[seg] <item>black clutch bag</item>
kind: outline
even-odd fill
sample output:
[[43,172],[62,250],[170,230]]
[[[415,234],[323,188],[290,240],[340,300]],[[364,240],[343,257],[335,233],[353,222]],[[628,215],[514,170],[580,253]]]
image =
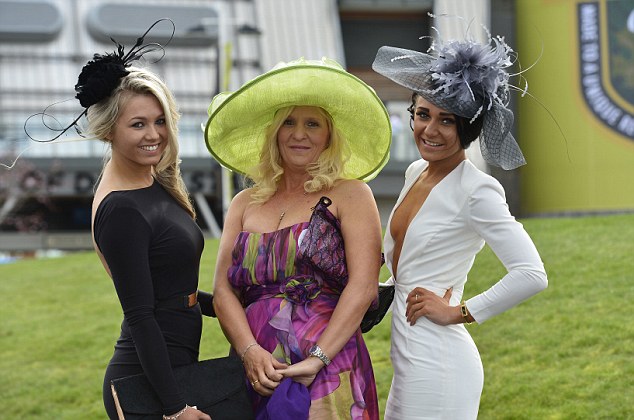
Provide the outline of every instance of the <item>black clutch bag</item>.
[[395,289],[394,284],[380,284],[378,294],[378,305],[376,308],[372,308],[367,311],[363,318],[360,326],[363,333],[370,331],[374,326],[381,322],[391,305],[394,297]]
[[[179,389],[183,394],[188,405],[195,406],[200,410],[209,415],[215,420],[248,420],[254,418],[251,402],[247,393],[244,369],[238,357],[233,355],[228,357],[206,360],[173,369]],[[144,374],[138,374],[111,381],[111,388],[118,414],[120,419],[131,420],[162,420],[162,406],[159,399],[150,383]]]

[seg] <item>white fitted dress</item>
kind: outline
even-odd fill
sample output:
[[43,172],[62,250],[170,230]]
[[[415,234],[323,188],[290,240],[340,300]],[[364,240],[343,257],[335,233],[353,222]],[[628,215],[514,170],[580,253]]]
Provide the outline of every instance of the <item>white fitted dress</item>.
[[[440,326],[421,316],[413,327],[406,321],[406,297],[413,288],[419,286],[443,296],[448,288],[453,287],[451,306],[458,305],[461,300],[468,273],[472,266],[476,255],[487,242],[509,272],[488,290],[466,301],[467,307],[478,324],[514,306],[547,287],[547,280],[542,261],[532,241],[519,222],[510,214],[503,189],[497,180],[479,170],[466,159],[434,187],[409,226],[402,246],[395,283],[396,287],[392,317],[391,356],[394,374],[385,414],[385,420],[428,419],[476,419],[483,385],[483,370],[479,353],[470,335],[463,324]],[[428,164],[423,159],[413,163],[406,171],[405,184],[396,204],[395,210]],[[389,219],[384,240],[386,263],[392,275],[394,242],[389,232],[394,209]]]

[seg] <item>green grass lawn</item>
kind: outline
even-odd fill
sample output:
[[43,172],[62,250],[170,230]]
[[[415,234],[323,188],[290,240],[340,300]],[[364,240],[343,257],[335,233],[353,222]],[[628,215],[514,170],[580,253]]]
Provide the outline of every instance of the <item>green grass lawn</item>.
[[[520,306],[483,324],[468,326],[480,350],[485,370],[485,383],[480,410],[480,419],[634,419],[634,328],[632,324],[632,299],[634,295],[634,214],[596,217],[523,220],[524,225],[535,241],[545,263],[550,283],[547,290]],[[93,252],[85,252],[48,260],[23,260],[0,267],[0,418],[39,419],[105,419],[101,399],[102,376],[119,331],[121,312],[113,287]],[[389,323],[388,319],[366,335],[374,366],[382,412],[388,394],[392,375],[389,357]],[[469,297],[485,289],[504,274],[503,267],[486,247],[476,260],[465,295]],[[206,319],[201,348],[201,358],[225,356],[229,346],[215,319]],[[210,290],[217,242],[207,241],[201,272],[201,289]]]

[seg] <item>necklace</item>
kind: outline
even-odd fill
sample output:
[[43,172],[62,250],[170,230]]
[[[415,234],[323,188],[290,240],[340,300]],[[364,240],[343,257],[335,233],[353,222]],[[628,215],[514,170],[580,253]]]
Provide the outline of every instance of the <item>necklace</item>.
[[283,210],[280,215],[279,218],[278,223],[275,230],[278,230],[282,220],[284,217],[286,213],[286,210]]
[[[280,227],[281,223],[287,212],[288,208],[287,208],[283,210],[282,211],[278,219],[278,223],[275,230],[279,230],[279,225]],[[307,191],[304,191],[303,193],[303,197],[307,196]]]

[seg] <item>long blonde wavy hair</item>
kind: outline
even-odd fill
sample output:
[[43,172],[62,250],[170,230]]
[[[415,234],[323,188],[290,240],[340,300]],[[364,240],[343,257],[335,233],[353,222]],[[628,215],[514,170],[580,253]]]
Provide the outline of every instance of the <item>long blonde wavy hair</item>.
[[[156,75],[148,70],[134,67],[128,67],[129,74],[121,79],[119,86],[112,92],[111,96],[89,107],[87,112],[88,128],[88,135],[108,143],[107,137],[111,134],[120,112],[131,95],[144,94],[150,94],[156,97],[160,103],[164,112],[168,132],[167,145],[159,162],[154,168],[154,177],[193,219],[196,215],[181,174],[180,165],[178,138],[178,123],[180,119],[180,114],[172,93],[161,79]],[[111,158],[106,156],[103,168]]]
[[[295,106],[290,106],[278,110],[265,132],[265,140],[260,155],[259,164],[246,173],[248,183],[254,189],[251,196],[252,202],[256,204],[262,204],[272,197],[277,190],[279,182],[284,172],[282,165],[282,160],[277,141],[277,132],[295,108]],[[304,183],[304,190],[309,193],[331,188],[338,180],[343,179],[344,164],[349,159],[349,152],[345,138],[335,125],[329,113],[320,107],[316,107],[320,115],[326,119],[330,135],[328,144],[316,161],[307,167],[307,172],[312,178]]]

